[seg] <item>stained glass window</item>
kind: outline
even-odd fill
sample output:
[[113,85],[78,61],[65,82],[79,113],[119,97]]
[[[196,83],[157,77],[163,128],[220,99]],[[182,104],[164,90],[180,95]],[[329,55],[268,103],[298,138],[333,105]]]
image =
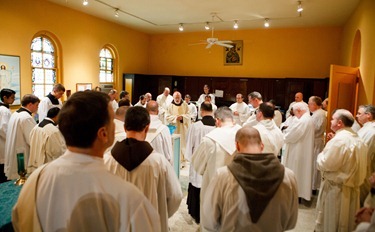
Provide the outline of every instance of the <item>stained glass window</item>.
[[108,48],[103,48],[100,52],[100,66],[99,81],[102,83],[113,83],[114,81],[113,69],[113,65],[114,61],[112,53]]
[[53,86],[56,82],[56,78],[57,69],[55,61],[56,59],[55,47],[52,42],[52,41],[45,37],[37,37],[32,40],[31,46],[31,56],[32,78],[32,91],[37,97],[41,98],[45,96],[51,91]]

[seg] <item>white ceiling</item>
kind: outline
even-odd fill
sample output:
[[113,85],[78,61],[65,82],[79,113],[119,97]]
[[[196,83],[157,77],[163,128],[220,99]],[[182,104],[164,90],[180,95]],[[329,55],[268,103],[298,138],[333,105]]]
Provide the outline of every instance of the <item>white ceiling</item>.
[[[223,21],[219,23],[219,19],[215,18],[214,23],[215,30],[231,30],[233,27],[233,21],[238,19],[239,29],[246,29],[263,28],[264,18],[270,18],[270,28],[310,27],[321,26],[340,26],[344,24],[357,6],[360,0],[302,0],[303,11],[300,18],[297,12],[298,1],[294,0],[181,0],[88,0],[89,4],[83,7],[82,0],[48,0],[51,2],[61,5],[138,30],[144,32],[152,34],[163,33],[174,33],[178,32],[178,24],[184,23],[185,32],[200,31],[205,31],[204,26],[207,21],[212,22],[211,14],[215,12]],[[119,9],[119,18],[114,16],[116,7]]]

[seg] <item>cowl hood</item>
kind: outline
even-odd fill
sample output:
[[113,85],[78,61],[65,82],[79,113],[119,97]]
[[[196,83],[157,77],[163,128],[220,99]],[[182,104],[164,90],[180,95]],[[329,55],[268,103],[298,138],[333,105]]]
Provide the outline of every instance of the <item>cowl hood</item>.
[[234,160],[227,166],[246,194],[247,203],[250,210],[250,215],[253,223],[257,223],[263,212],[283,181],[284,175],[284,167],[275,156],[276,155],[270,153],[266,154],[242,154],[240,153],[235,155]]
[[127,170],[130,172],[131,171],[137,167],[152,153],[153,149],[149,143],[145,141],[140,141],[132,138],[128,138],[124,140],[115,144],[111,151],[113,158]]

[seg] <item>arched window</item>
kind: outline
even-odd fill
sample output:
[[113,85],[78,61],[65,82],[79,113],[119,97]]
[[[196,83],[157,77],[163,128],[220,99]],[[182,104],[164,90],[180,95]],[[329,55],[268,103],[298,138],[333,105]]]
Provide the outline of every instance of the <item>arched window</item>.
[[38,36],[33,39],[31,45],[31,56],[32,78],[32,93],[39,97],[40,99],[48,94],[52,90],[53,86],[56,82],[57,76],[56,49],[51,39],[43,36]]
[[106,48],[103,48],[100,52],[100,65],[99,82],[102,83],[113,83],[114,81],[114,57],[113,53],[110,49]]

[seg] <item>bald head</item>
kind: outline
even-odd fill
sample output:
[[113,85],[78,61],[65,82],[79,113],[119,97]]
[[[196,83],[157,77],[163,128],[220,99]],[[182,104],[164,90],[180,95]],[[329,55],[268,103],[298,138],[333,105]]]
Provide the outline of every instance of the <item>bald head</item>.
[[158,107],[159,107],[157,102],[153,100],[150,100],[147,104],[146,108],[150,115],[158,115]]
[[298,102],[302,102],[303,100],[303,94],[301,92],[297,92],[295,95],[295,101]]
[[246,126],[237,131],[235,138],[237,150],[241,153],[261,153],[263,149],[263,146],[259,132],[254,128],[250,126]]
[[115,118],[119,120],[124,122],[125,121],[125,117],[127,110],[131,107],[129,106],[122,106],[118,108],[115,113]]
[[167,87],[165,87],[163,94],[166,96],[168,96],[170,92],[170,89]]

